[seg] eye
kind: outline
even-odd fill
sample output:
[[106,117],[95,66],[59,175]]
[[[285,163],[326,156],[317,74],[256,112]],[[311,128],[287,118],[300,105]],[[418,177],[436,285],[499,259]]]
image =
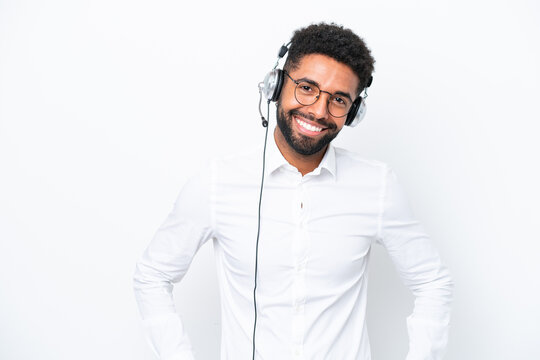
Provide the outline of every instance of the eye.
[[348,102],[349,101],[345,98],[343,98],[338,96],[334,96],[332,100],[335,104],[341,107],[343,107],[347,106]]
[[315,91],[313,86],[308,83],[303,82],[299,84],[298,85],[298,89],[302,92],[306,94],[309,94],[314,92]]

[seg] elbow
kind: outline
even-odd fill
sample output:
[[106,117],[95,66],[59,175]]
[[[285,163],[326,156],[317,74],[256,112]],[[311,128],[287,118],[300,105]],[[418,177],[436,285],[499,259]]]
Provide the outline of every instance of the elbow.
[[442,267],[430,276],[425,277],[410,287],[416,299],[416,302],[430,304],[438,307],[449,308],[453,299],[454,287],[454,282],[447,268],[446,267]]
[[173,286],[170,277],[167,276],[161,271],[147,263],[141,260],[136,263],[132,279],[134,291],[137,293],[148,291],[157,290],[165,291],[171,293]]

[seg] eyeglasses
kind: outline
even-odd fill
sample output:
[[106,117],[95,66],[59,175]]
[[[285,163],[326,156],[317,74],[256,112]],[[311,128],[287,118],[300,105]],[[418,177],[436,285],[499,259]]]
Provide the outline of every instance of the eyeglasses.
[[290,80],[296,84],[295,91],[295,100],[302,105],[308,106],[317,102],[320,97],[321,92],[329,94],[330,96],[327,102],[328,112],[335,117],[345,117],[349,112],[353,102],[347,94],[340,92],[333,94],[329,92],[321,90],[315,83],[304,80],[295,80],[289,75],[287,71],[283,70]]

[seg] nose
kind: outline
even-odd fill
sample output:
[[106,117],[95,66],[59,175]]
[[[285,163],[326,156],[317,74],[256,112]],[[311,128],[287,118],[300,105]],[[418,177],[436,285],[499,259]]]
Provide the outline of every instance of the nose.
[[312,114],[315,118],[320,119],[322,118],[325,119],[329,116],[328,108],[328,104],[330,95],[327,94],[323,92],[321,92],[317,98],[317,100],[313,104],[309,106],[308,112]]

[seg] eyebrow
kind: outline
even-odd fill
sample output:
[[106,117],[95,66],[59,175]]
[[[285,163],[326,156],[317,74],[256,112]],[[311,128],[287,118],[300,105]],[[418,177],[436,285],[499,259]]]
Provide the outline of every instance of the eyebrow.
[[[297,80],[299,82],[303,81],[316,86],[318,87],[320,91],[324,91],[320,89],[320,84],[315,81],[311,79],[307,78],[304,77]],[[341,91],[337,91],[331,94],[334,95],[338,95],[346,97],[350,100],[352,101],[352,97],[346,92]],[[326,92],[328,93],[329,92],[325,91]]]

